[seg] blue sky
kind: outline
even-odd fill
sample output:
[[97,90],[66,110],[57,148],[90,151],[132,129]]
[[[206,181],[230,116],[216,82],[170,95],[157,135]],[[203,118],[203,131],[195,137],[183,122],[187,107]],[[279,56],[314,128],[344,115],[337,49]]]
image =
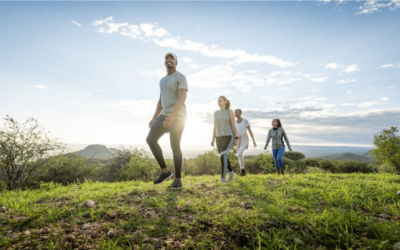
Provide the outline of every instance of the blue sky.
[[[280,118],[293,145],[371,146],[374,135],[383,129],[399,125],[400,117],[399,81],[400,71],[400,1],[381,2],[372,1],[238,2],[0,2],[0,27],[2,34],[0,41],[0,117],[8,115],[21,121],[33,116],[55,136],[68,143],[144,144],[148,129],[147,125],[153,114],[159,93],[158,80],[165,74],[164,55],[169,51],[178,55],[178,70],[187,76],[189,88],[187,103],[188,114],[187,126],[183,136],[183,145],[208,146],[212,135],[212,114],[217,108],[217,97],[224,94],[231,100],[232,108],[241,108],[244,112],[243,116],[249,120],[260,146],[264,143],[272,118]],[[168,138],[163,138],[161,144],[168,144]]]

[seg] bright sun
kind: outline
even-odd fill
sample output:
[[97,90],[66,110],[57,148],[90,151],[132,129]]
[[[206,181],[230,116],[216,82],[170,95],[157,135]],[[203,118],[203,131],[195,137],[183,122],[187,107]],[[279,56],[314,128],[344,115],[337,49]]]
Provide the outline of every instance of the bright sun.
[[211,143],[213,126],[210,124],[206,123],[201,119],[192,115],[187,118],[184,133],[183,131],[182,141],[182,145],[192,145],[207,144]]

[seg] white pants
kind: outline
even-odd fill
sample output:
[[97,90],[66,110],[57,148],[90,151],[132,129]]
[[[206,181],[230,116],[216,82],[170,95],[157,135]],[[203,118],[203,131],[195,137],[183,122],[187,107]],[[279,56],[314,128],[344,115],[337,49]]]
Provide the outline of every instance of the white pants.
[[245,150],[248,145],[249,141],[249,139],[247,133],[246,133],[242,135],[238,135],[239,138],[238,143],[236,146],[236,150],[238,155],[238,160],[240,168],[240,169],[244,169],[245,168],[244,153]]

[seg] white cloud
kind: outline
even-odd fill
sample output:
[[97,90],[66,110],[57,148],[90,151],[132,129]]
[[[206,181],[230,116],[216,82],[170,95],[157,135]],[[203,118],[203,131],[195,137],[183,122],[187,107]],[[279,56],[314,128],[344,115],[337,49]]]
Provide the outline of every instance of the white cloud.
[[[258,70],[250,70],[240,71],[232,61],[227,63],[216,65],[196,64],[188,63],[188,66],[194,70],[194,72],[186,74],[186,77],[191,86],[206,88],[219,88],[233,86],[243,92],[249,92],[252,86],[261,86],[276,85],[280,86],[302,81],[307,79],[316,82],[322,82],[327,80],[329,78],[318,76],[320,75],[304,74],[299,72],[295,73],[287,71],[275,71],[263,76]],[[154,70],[143,71],[139,72],[147,77],[156,77],[160,78],[164,76],[165,72],[158,69]],[[316,92],[321,91],[314,87],[312,91]],[[279,88],[282,89],[289,89],[287,88]]]
[[362,14],[370,14],[378,12],[380,12],[380,9],[384,8],[388,8],[393,11],[399,8],[400,8],[400,0],[390,0],[389,2],[385,1],[369,0],[367,0],[363,5],[358,8],[359,10],[360,11],[356,13],[357,15]]
[[71,20],[72,23],[79,27],[81,27],[81,24],[73,20]]
[[349,83],[354,82],[357,80],[355,79],[343,79],[339,80],[336,84],[345,84]]
[[324,68],[331,69],[335,70],[339,68],[339,65],[336,63],[330,63],[324,66],[326,67]]
[[166,72],[162,70],[158,69],[154,70],[141,71],[140,73],[147,77],[152,78],[161,78],[165,76],[166,74]]
[[396,64],[398,65],[390,64],[385,64],[378,67],[378,69],[381,68],[394,68],[392,67],[400,68],[400,63]]
[[344,69],[343,71],[347,73],[360,71],[360,70],[357,64],[352,64],[354,65],[351,65]]
[[187,63],[190,63],[194,60],[192,59],[187,57],[183,57],[182,60]]
[[344,73],[342,72],[348,73],[360,71],[360,69],[357,64],[353,64],[348,66],[340,65],[336,63],[330,63],[326,65],[325,64],[325,68],[335,70],[339,72],[339,74]]
[[341,103],[342,106],[354,106],[363,107],[363,108],[372,106],[377,105],[384,105],[387,103],[385,102],[391,99],[387,97],[383,97],[376,101],[371,101],[356,103]]
[[98,90],[95,92],[102,93],[108,94],[109,92],[105,90]]
[[[356,1],[359,2],[364,2],[362,6],[358,7],[358,9],[356,13],[356,15],[365,14],[370,14],[380,12],[381,9],[386,8],[387,8],[393,11],[399,8],[400,8],[400,0],[367,0],[365,1]],[[318,2],[321,2],[325,4],[333,2],[336,3],[336,7],[340,12],[341,8],[337,7],[339,6],[343,3],[348,2],[353,0],[318,0]]]
[[256,53],[247,53],[246,51],[239,49],[227,49],[219,48],[219,46],[214,44],[208,45],[190,40],[184,40],[178,36],[171,36],[164,28],[158,27],[158,23],[143,23],[139,25],[130,25],[127,23],[114,23],[112,16],[105,19],[92,21],[92,24],[97,27],[97,31],[103,33],[116,33],[133,38],[138,38],[144,41],[151,41],[162,47],[167,47],[180,50],[194,51],[206,56],[222,58],[233,59],[235,64],[241,64],[246,62],[265,63],[282,67],[288,67],[297,65],[299,63],[285,60],[269,55],[260,55]]
[[327,99],[323,96],[310,95],[308,96],[297,97],[273,96],[263,96],[262,98],[266,100],[269,107],[276,111],[283,112],[287,112],[295,116],[300,117],[304,119],[312,119],[316,117],[323,117],[331,115],[334,111],[331,109],[337,107],[337,105],[333,103],[327,102]]
[[385,64],[383,65],[382,65],[379,67],[377,68],[390,68],[395,66],[392,64]]
[[320,92],[321,89],[315,88],[317,87],[312,87],[311,93],[312,92],[313,93]]
[[122,99],[124,100],[120,100],[113,102],[105,104],[110,108],[122,111],[123,112],[128,115],[130,115],[139,118],[146,118],[150,119],[153,114],[152,112],[148,112],[150,108],[150,111],[153,106],[155,111],[157,102],[156,101],[148,100],[140,100]]
[[326,77],[321,77],[313,75],[315,76],[313,76],[309,74],[305,74],[304,76],[306,76],[304,77],[312,81],[321,83],[322,82],[326,81],[330,78]]
[[346,95],[349,95],[353,92],[350,90],[346,92]]
[[31,86],[31,87],[39,89],[45,89],[49,87],[47,86],[42,84],[39,84],[35,85]]

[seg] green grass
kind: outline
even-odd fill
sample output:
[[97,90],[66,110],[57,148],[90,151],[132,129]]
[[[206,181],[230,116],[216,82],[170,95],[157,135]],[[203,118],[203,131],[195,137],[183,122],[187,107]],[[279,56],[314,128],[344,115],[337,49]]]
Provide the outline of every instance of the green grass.
[[[162,246],[166,249],[393,249],[394,244],[400,241],[400,198],[395,194],[400,188],[400,176],[387,174],[335,174],[316,173],[283,176],[269,175],[248,175],[244,177],[235,176],[235,180],[226,184],[220,184],[218,176],[184,177],[184,189],[171,191],[166,189],[170,182],[155,186],[151,183],[141,182],[99,183],[88,182],[81,185],[62,186],[50,184],[42,185],[41,189],[15,192],[4,192],[0,194],[0,249],[158,249]],[[90,199],[96,202],[95,208],[77,206]],[[27,230],[31,235],[24,235]]]

